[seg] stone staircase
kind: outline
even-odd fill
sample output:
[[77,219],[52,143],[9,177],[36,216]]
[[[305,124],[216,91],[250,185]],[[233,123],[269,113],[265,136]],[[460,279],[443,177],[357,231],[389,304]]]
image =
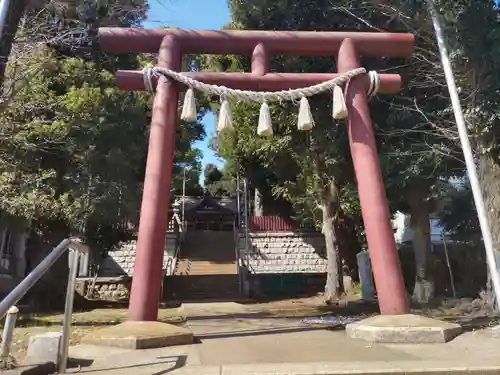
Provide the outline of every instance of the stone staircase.
[[189,259],[179,259],[177,263],[176,268],[174,275],[233,275],[237,273],[237,266],[236,262],[220,263],[208,261],[192,261]]
[[240,289],[233,231],[192,231],[187,233],[178,258],[174,275],[165,280],[165,299],[170,300],[179,300],[183,301],[190,300],[228,300],[240,298]]

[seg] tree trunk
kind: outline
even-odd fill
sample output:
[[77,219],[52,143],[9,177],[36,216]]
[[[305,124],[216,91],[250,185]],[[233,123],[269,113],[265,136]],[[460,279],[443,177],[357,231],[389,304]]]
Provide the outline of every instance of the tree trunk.
[[[493,239],[493,246],[495,250],[499,249],[500,239],[500,166],[489,156],[484,155],[479,158],[479,177],[485,202],[486,210]],[[487,297],[489,307],[494,308],[496,300],[495,295],[491,281],[489,269],[488,272]],[[500,255],[496,250],[495,258],[500,260]],[[500,268],[500,265],[497,261],[497,268]]]
[[340,208],[339,211],[339,217],[338,224],[335,231],[337,239],[339,255],[342,262],[343,267],[342,267],[344,275],[350,276],[353,281],[359,281],[359,273],[357,259],[357,254],[362,251],[362,247],[358,239],[358,235],[354,220]]
[[330,187],[325,192],[321,203],[321,207],[323,218],[322,232],[325,238],[326,251],[328,263],[327,268],[327,277],[324,296],[325,303],[330,304],[337,303],[341,298],[344,290],[343,285],[343,275],[338,246],[337,235],[337,225],[339,204],[338,189],[336,185],[332,182]]
[[6,21],[2,32],[2,36],[0,42],[0,85],[2,85],[4,80],[5,72],[7,64],[17,30],[21,19],[28,4],[28,0],[11,0],[8,7]]
[[264,215],[263,198],[262,193],[258,190],[260,189],[255,188],[254,201],[254,216],[258,216],[259,217]]
[[414,289],[412,299],[418,303],[427,304],[434,298],[435,290],[435,284],[430,269],[431,242],[430,233],[430,211],[428,202],[426,202],[426,189],[423,187],[417,187],[411,191],[410,203],[411,225],[413,236],[412,242],[415,256],[416,276]]

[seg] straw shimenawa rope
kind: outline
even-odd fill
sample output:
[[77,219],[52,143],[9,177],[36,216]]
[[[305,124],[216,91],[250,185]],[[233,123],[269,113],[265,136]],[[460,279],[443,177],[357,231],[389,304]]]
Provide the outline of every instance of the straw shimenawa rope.
[[[201,82],[169,69],[161,67],[145,67],[143,71],[144,82],[147,90],[150,92],[154,92],[152,81],[153,76],[163,75],[170,78],[191,88],[207,94],[221,96],[219,97],[233,98],[242,101],[251,101],[260,103],[267,102],[293,101],[299,100],[303,97],[310,97],[325,92],[333,90],[335,86],[340,86],[347,82],[354,77],[366,73],[365,68],[360,68],[349,71],[333,79],[308,87],[298,89],[286,90],[271,92],[259,92],[227,88],[223,86],[208,84]],[[377,72],[370,72],[370,79],[376,75],[378,76]]]
[[[181,115],[181,119],[188,122],[193,122],[198,120],[194,90],[210,95],[216,95],[220,97],[221,103],[218,119],[217,129],[219,133],[233,130],[231,109],[229,99],[246,102],[254,102],[261,103],[257,132],[260,136],[273,136],[272,121],[268,102],[300,101],[297,126],[298,130],[311,130],[315,124],[307,98],[319,94],[330,91],[333,95],[332,117],[337,120],[346,118],[348,113],[342,86],[352,78],[367,73],[363,67],[349,71],[333,79],[318,84],[303,88],[270,92],[258,92],[245,90],[233,89],[223,86],[208,84],[198,81],[178,72],[162,67],[147,67],[142,70],[145,88],[154,95],[153,77],[163,75],[189,87],[186,93]],[[380,85],[380,78],[377,72],[372,71],[368,73],[369,78],[368,99],[372,98],[378,92]]]

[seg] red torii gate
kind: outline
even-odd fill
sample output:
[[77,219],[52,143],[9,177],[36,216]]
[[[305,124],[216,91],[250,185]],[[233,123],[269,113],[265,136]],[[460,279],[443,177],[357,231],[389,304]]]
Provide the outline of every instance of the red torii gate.
[[[275,91],[307,87],[334,78],[340,74],[269,73],[270,55],[283,54],[329,56],[337,56],[338,73],[344,73],[360,67],[359,56],[392,57],[410,57],[413,51],[414,35],[408,34],[346,32],[268,31],[206,31],[170,29],[99,28],[99,39],[102,51],[122,53],[159,53],[158,66],[180,72],[182,56],[186,54],[252,54],[252,73],[222,73],[188,72],[182,74],[205,83],[221,85],[229,88],[259,91]],[[154,100],[147,161],[129,313],[129,318],[134,321],[153,321],[157,319],[162,279],[162,263],[170,195],[175,133],[178,122],[178,109],[179,91],[187,88],[161,75],[153,78],[156,92]],[[408,312],[408,303],[390,218],[367,101],[368,75],[364,74],[350,80],[345,89],[346,102],[349,112],[347,121],[350,146],[356,175],[363,218],[381,313],[386,314],[404,314]],[[143,73],[139,71],[117,71],[117,86],[126,90],[146,90]],[[401,76],[394,74],[381,74],[379,92],[394,93],[401,89]]]

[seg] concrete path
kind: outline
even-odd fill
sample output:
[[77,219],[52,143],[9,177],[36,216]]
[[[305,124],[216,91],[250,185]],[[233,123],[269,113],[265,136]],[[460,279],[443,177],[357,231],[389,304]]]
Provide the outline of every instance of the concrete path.
[[192,345],[137,351],[82,345],[71,348],[70,355],[77,358],[93,360],[92,365],[79,371],[88,375],[107,374],[133,375],[194,374],[282,374],[342,374],[394,373],[389,369],[398,369],[405,373],[414,372],[418,369],[436,370],[454,367],[456,371],[474,368],[484,373],[495,370],[500,375],[500,340],[487,331],[468,332],[446,344],[412,344],[408,345],[384,344],[372,344],[346,338],[344,330],[332,330],[318,329],[301,323],[301,317],[291,318],[275,317],[260,313],[255,305],[223,304],[193,304],[184,306],[188,320],[188,325],[200,342]]

